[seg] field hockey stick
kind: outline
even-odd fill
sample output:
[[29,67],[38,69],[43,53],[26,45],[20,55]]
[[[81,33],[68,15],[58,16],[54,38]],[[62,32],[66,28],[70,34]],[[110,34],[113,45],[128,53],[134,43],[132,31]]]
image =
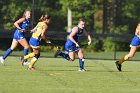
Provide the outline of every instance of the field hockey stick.
[[80,44],[81,49],[83,47],[85,47],[89,45],[87,44]]
[[[25,33],[26,32],[31,32],[31,30],[24,30]],[[24,29],[17,29],[19,30],[23,30]]]
[[57,45],[55,44],[50,41],[45,44],[50,45],[51,45],[57,48],[58,49],[62,49]]

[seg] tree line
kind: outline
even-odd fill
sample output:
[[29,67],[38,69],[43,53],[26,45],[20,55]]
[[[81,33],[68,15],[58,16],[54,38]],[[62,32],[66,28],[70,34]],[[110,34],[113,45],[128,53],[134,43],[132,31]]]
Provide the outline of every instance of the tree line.
[[[13,22],[20,17],[21,17],[25,9],[30,9],[33,13],[31,21],[31,27],[35,26],[38,21],[38,20],[42,14],[46,13],[46,12],[52,16],[51,23],[49,29],[58,32],[62,31],[62,32],[67,30],[67,9],[70,8],[72,12],[72,24],[73,26],[77,24],[77,20],[80,18],[84,18],[86,21],[88,31],[93,34],[95,33],[98,34],[116,34],[120,35],[130,34],[134,34],[134,33],[137,23],[140,19],[140,14],[139,9],[140,11],[140,5],[139,7],[140,0],[1,0],[0,3],[0,27],[3,29],[8,30],[12,30],[14,29]],[[128,44],[127,39],[124,39],[124,42],[117,42],[122,40],[122,38],[114,39],[114,37],[104,37],[103,39],[99,39],[102,37],[100,36],[96,38],[95,39],[93,35],[93,42],[94,40],[92,47],[86,47],[89,48],[94,48],[95,51],[113,51],[115,47],[118,51],[124,50],[128,50]]]

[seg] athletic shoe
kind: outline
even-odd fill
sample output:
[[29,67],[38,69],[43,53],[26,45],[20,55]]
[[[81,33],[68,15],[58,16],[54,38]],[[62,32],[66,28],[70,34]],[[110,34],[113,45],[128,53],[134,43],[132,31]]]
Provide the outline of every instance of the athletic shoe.
[[122,65],[118,63],[120,61],[116,61],[115,63],[118,70],[121,71]]
[[21,61],[22,67],[24,64],[24,60],[25,62],[24,57],[25,56],[21,56]]
[[4,65],[4,60],[1,56],[0,59],[0,63]]
[[24,62],[26,61],[24,61],[23,65],[30,65],[30,62],[28,61]]
[[57,51],[54,56],[56,59],[57,57],[61,52],[61,50],[57,50]]
[[32,68],[28,68],[28,70],[35,71],[35,68],[33,66]]
[[84,72],[88,70],[85,69],[80,69],[77,71]]

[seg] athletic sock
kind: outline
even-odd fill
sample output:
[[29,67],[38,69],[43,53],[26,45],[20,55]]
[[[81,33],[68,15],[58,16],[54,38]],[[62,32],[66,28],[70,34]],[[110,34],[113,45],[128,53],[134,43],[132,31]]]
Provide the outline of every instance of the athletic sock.
[[70,59],[69,55],[65,53],[61,52],[59,55],[69,61]]
[[121,64],[130,58],[127,56],[125,56],[121,58],[118,63]]
[[6,59],[8,55],[10,55],[12,53],[12,49],[10,48],[8,49],[7,50],[3,56],[3,59]]
[[84,59],[79,59],[79,64],[80,70],[84,69]]
[[[24,55],[25,57],[28,53],[28,49],[24,49]],[[27,62],[27,60],[23,61],[26,62]]]
[[31,60],[31,62],[29,66],[29,68],[33,68],[35,63],[37,60],[36,56],[35,58],[34,56]]
[[24,49],[24,55],[25,57],[28,53],[28,49]]
[[24,60],[29,59],[27,58],[31,58],[35,56],[34,52],[33,52],[29,54],[25,56],[24,55]]

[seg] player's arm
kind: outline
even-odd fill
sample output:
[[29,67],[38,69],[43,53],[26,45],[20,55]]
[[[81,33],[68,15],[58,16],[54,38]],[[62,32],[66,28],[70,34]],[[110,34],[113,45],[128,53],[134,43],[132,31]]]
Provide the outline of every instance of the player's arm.
[[79,44],[75,41],[73,37],[77,34],[78,30],[77,26],[76,28],[75,26],[72,30],[72,31],[68,38],[75,44],[76,44],[76,47],[79,47]]
[[20,29],[20,31],[24,32],[23,31],[25,30],[20,28],[19,24],[24,22],[25,20],[25,18],[19,18],[21,19],[17,20],[14,24],[17,29]]
[[88,33],[86,29],[84,29],[84,32],[83,32],[86,37],[87,35],[88,41],[88,45],[90,45],[92,41],[91,37]]
[[37,26],[35,27],[31,30],[31,34],[32,33],[37,29]]
[[140,34],[139,33],[138,29],[136,27],[135,34],[136,35]]
[[47,29],[48,29],[48,26],[43,26],[42,29],[41,37],[44,41],[45,40],[46,43],[50,43],[50,41],[46,38],[45,34]]

